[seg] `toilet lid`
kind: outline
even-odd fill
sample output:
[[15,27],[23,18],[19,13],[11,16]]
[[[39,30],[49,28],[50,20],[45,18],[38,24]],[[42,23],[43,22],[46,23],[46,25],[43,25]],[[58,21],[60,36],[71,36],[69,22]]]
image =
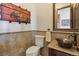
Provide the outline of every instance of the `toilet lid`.
[[41,48],[37,46],[31,46],[31,47],[27,49],[26,53],[32,53],[36,52]]

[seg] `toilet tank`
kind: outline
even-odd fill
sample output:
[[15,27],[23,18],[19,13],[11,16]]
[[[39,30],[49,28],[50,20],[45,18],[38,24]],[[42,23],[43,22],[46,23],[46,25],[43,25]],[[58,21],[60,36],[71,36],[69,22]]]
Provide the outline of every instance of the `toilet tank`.
[[39,35],[35,35],[35,45],[41,48],[44,47],[45,37],[46,36]]

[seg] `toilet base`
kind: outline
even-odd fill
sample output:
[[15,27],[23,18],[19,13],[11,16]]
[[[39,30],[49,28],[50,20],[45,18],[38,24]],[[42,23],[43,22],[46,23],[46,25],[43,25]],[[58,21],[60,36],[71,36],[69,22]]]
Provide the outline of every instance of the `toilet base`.
[[40,47],[36,46],[32,46],[26,50],[26,56],[39,56],[40,54]]

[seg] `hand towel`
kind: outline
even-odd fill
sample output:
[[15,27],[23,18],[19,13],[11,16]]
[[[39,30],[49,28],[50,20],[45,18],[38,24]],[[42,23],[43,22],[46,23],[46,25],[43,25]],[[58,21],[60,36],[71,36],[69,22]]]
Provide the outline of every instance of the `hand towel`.
[[46,34],[46,40],[47,42],[51,42],[51,31],[47,31]]

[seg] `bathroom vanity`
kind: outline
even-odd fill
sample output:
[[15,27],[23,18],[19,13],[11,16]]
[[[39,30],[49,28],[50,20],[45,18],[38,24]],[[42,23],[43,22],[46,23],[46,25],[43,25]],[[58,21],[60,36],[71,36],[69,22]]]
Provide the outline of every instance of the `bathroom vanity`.
[[[78,47],[74,47],[74,46],[68,49],[67,48],[63,48],[59,46],[58,45],[57,40],[56,42],[56,38],[69,38],[67,37],[71,34],[75,34],[74,33],[78,34],[75,38],[74,36],[74,42],[76,42],[76,45],[74,45],[79,47],[79,20],[78,21],[79,17],[79,3],[74,4],[68,3],[57,3],[53,4],[53,29],[52,36],[53,40],[52,38],[53,41],[48,45],[48,52],[49,56],[79,56],[79,50],[78,52],[76,48]],[[55,32],[56,30],[56,34]],[[76,37],[76,41],[75,39]],[[61,32],[58,32],[59,31]]]
[[54,40],[48,45],[48,52],[49,56],[79,56],[79,51],[77,51],[75,47],[73,47],[69,49],[63,48],[58,46],[57,42],[58,41]]

